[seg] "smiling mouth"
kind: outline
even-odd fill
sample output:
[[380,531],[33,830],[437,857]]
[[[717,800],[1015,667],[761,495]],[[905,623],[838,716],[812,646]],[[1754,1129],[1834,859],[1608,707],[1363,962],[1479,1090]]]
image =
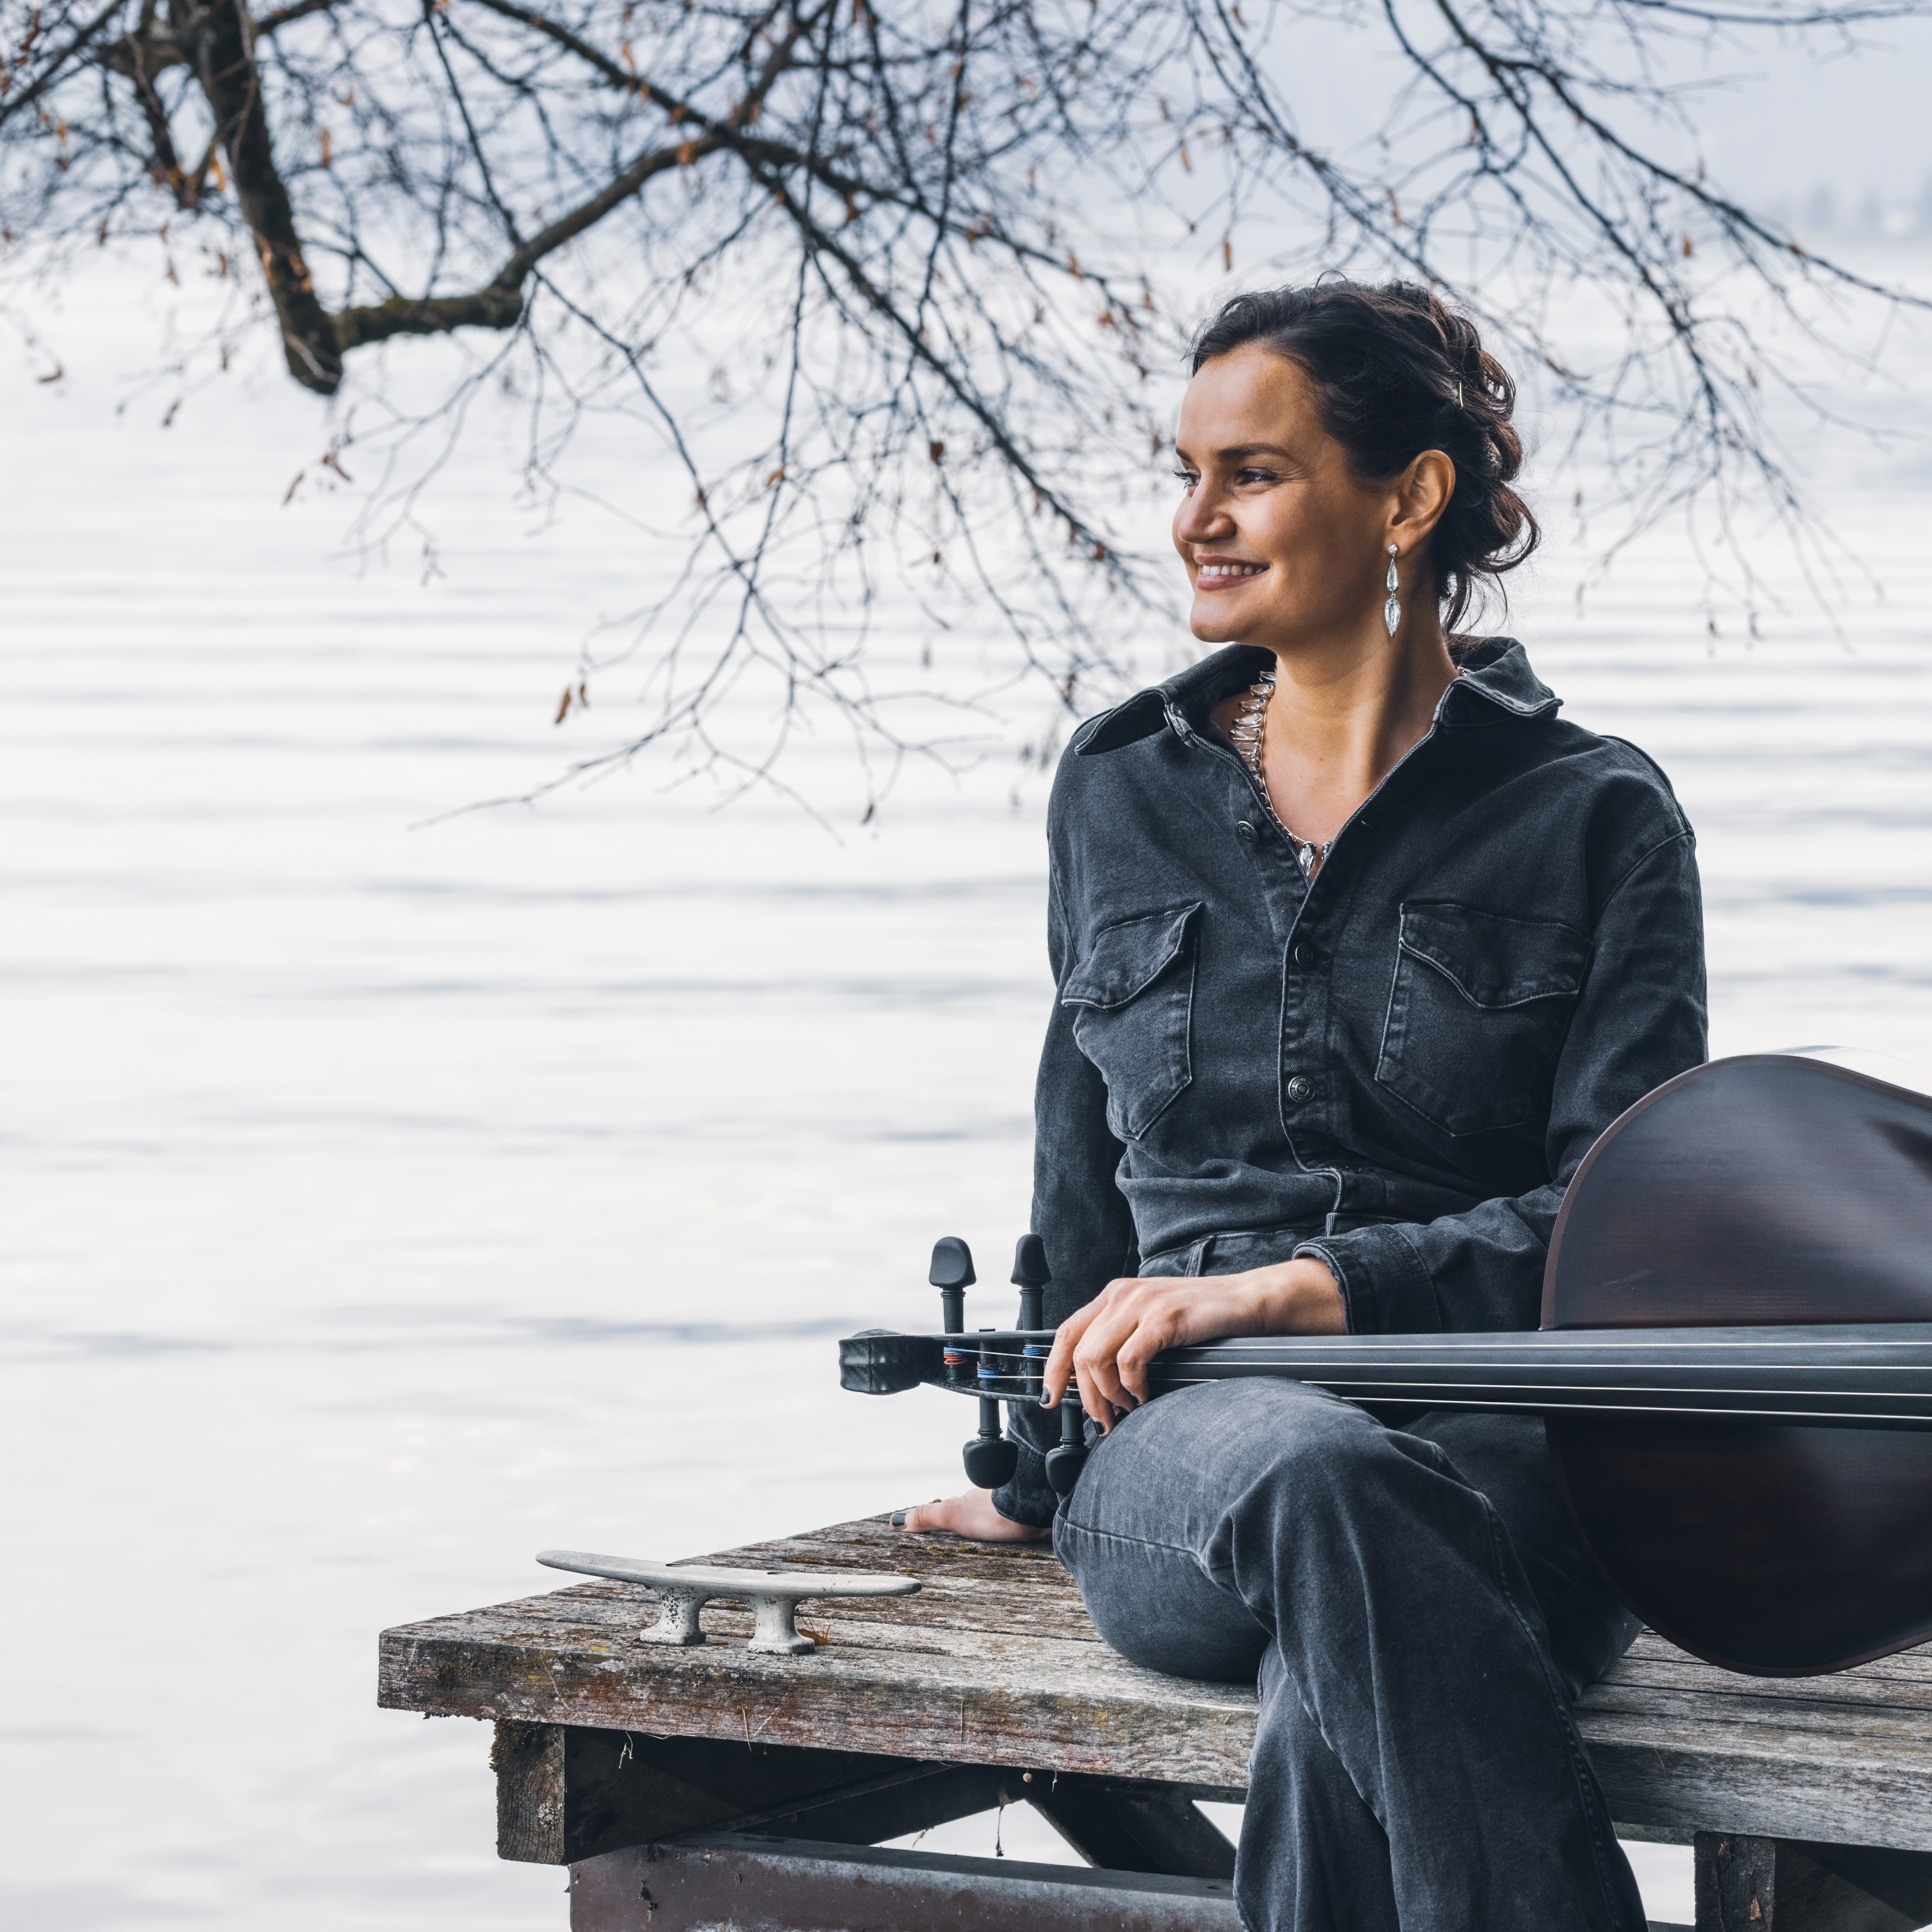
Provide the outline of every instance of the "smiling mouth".
[[1262,563],[1203,563],[1198,567],[1196,581],[1197,589],[1214,589],[1224,587],[1263,574],[1269,566]]

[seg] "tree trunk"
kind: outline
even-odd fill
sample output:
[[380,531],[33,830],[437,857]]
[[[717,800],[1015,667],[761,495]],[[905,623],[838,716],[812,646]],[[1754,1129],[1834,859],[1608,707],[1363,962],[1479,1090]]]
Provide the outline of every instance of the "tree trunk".
[[258,67],[254,60],[243,0],[172,0],[170,14],[176,38],[190,52],[197,77],[211,107],[244,220],[254,236],[282,331],[288,369],[298,382],[322,394],[332,394],[340,385],[344,364],[332,323],[315,294],[296,232],[288,192],[275,166]]

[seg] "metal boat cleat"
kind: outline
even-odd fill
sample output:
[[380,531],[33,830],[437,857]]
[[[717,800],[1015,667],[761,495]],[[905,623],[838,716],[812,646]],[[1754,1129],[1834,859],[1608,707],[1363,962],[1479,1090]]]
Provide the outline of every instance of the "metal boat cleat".
[[658,1621],[640,1633],[644,1641],[678,1646],[700,1646],[707,1642],[698,1619],[700,1605],[715,1598],[743,1600],[754,1608],[754,1627],[748,1650],[777,1654],[802,1654],[817,1648],[814,1640],[798,1632],[794,1622],[796,1605],[807,1598],[871,1598],[911,1594],[921,1588],[920,1580],[908,1576],[777,1571],[680,1564],[554,1549],[537,1552],[537,1562],[557,1570],[644,1585],[659,1594]]

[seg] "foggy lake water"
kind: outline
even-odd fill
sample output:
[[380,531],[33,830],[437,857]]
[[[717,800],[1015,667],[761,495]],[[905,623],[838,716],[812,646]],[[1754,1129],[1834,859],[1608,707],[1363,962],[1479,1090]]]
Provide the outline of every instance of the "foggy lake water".
[[[77,392],[10,392],[0,690],[4,1190],[0,1366],[8,1590],[0,1720],[7,1800],[0,1921],[22,1928],[561,1928],[563,1873],[496,1862],[487,1727],[374,1708],[377,1630],[550,1586],[530,1557],[544,1544],[679,1556],[892,1507],[957,1481],[954,1405],[842,1396],[829,1344],[851,1324],[923,1318],[928,1244],[949,1232],[1002,1259],[1026,1219],[1032,1064],[1050,989],[1042,951],[1042,788],[1000,752],[958,779],[914,772],[872,826],[825,828],[768,796],[724,809],[650,766],[529,809],[437,816],[543,779],[606,724],[557,731],[549,718],[585,626],[630,594],[631,559],[588,519],[532,538],[487,461],[448,480],[442,578],[328,561],[340,506],[280,500],[316,434],[306,402],[272,386],[202,399],[165,434],[101,383]],[[1578,611],[1563,544],[1518,592],[1510,626],[1577,718],[1640,742],[1670,771],[1701,839],[1718,1053],[1837,1039],[1932,1060],[1932,592],[1916,506],[1926,466],[1910,451],[1819,472],[1826,507],[1884,580],[1885,602],[1848,596],[1839,636],[1801,600],[1755,645],[1706,635],[1696,567],[1675,539],[1641,546]],[[1684,1853],[1640,1852],[1654,1914],[1688,1918]],[[1009,1816],[1006,1849],[1038,1856],[1051,1835]]]

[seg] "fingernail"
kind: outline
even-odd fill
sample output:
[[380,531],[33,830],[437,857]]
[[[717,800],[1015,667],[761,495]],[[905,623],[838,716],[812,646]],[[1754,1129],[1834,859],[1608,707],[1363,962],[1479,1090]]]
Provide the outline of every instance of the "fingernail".
[[903,1510],[892,1512],[890,1519],[891,1525],[896,1527],[904,1527],[909,1512]]

